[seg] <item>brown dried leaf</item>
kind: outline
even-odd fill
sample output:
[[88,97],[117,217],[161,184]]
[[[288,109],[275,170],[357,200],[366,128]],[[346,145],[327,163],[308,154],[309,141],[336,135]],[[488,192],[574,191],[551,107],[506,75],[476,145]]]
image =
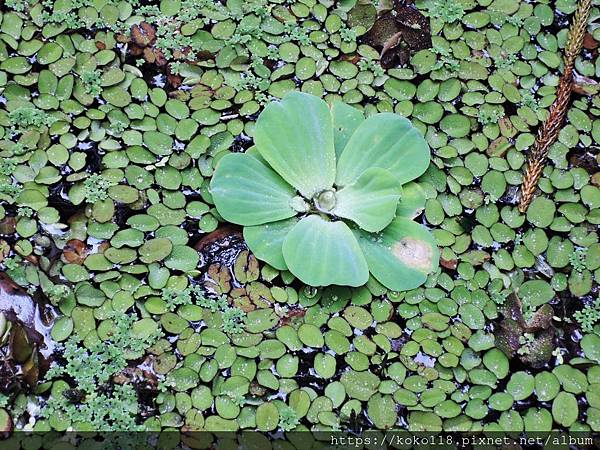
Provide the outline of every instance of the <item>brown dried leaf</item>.
[[156,59],[154,52],[152,48],[143,48],[143,56],[146,61],[147,62],[151,64],[155,63]]
[[399,26],[393,16],[388,12],[379,17],[369,32],[364,35],[363,40],[365,43],[377,48],[382,48],[389,39],[400,31]]
[[145,22],[141,22],[140,24],[134,25],[131,30],[131,36],[133,41],[137,46],[142,47],[147,47],[151,45],[155,42],[156,38],[156,32],[153,26]]
[[584,49],[593,50],[599,47],[599,42],[595,40],[593,36],[588,31],[584,36],[583,43],[583,47],[586,48]]
[[8,235],[6,236],[13,235],[16,231],[16,218],[11,216],[10,217],[6,217],[2,220],[0,222],[0,234],[3,235]]
[[176,49],[172,52],[174,61],[175,60],[185,60],[190,61],[190,59],[188,59],[188,54],[192,51],[188,48],[184,48],[186,49]]
[[495,330],[496,344],[497,347],[510,358],[514,357],[520,347],[519,337],[524,332],[517,322],[517,321],[510,319],[505,319],[500,323],[499,328]]
[[432,44],[429,22],[412,4],[402,1],[395,1],[393,9],[383,12],[363,39],[364,42],[376,48],[381,50],[381,64],[384,69],[406,64],[410,56],[419,50],[430,48]]
[[129,48],[129,53],[133,56],[139,56],[143,54],[144,50],[143,48],[135,45],[130,45]]
[[170,85],[175,89],[179,88],[183,82],[183,78],[180,76],[169,73],[167,76],[167,80]]
[[10,254],[11,248],[10,250],[10,245],[4,240],[0,239],[0,262],[1,262]]
[[[591,147],[588,152],[583,153],[582,151],[578,151],[572,154],[569,158],[569,163],[575,167],[579,167],[584,169],[591,175],[597,174],[600,170],[600,162],[597,155],[593,152],[598,152],[598,148]],[[592,179],[592,184],[594,181]]]
[[554,346],[554,329],[548,329],[536,334],[534,341],[528,345],[528,352],[520,356],[520,360],[524,363],[534,368],[542,368],[552,357],[552,353]]
[[431,39],[431,35],[429,21],[422,13],[418,11],[414,5],[398,1],[395,7],[397,21],[403,28],[405,35],[405,40],[413,52],[427,48],[430,48],[432,44]]
[[391,36],[384,44],[381,52],[380,57],[383,57],[389,50],[394,48],[398,46],[402,41],[403,36],[403,32],[402,31],[398,31],[398,32]]
[[443,258],[440,258],[440,263],[442,266],[443,267],[450,270],[454,270],[456,269],[458,264],[458,260],[457,259],[447,260]]
[[243,250],[238,256],[235,262],[234,267],[234,276],[239,282],[243,284],[257,280],[259,275],[259,267],[258,262],[255,257],[246,250]]
[[[495,333],[496,339],[496,346],[510,358],[517,356],[524,363],[536,368],[542,366],[550,360],[553,346],[553,340],[555,329],[552,324],[552,319],[554,312],[551,306],[546,304],[539,308],[528,323],[524,320],[521,301],[515,294],[511,294],[507,299],[503,313],[505,317],[500,323]],[[521,354],[517,353],[523,346],[519,339],[526,333],[534,334],[533,341],[527,344],[527,351]]]
[[219,295],[227,294],[231,289],[231,276],[227,267],[223,265],[219,264],[212,264],[208,270],[208,274],[209,279],[204,283],[206,288],[214,292]]
[[498,124],[500,128],[502,136],[514,136],[516,132],[514,126],[511,121],[509,117],[502,117],[498,122]]
[[127,34],[122,34],[120,33],[116,35],[116,38],[117,42],[122,43],[130,43],[131,41],[131,37]]
[[253,282],[248,286],[246,290],[253,304],[260,308],[267,308],[272,304],[273,300],[271,293],[269,288],[263,284],[259,282]]
[[38,354],[37,349],[34,348],[32,354],[24,364],[22,364],[21,369],[24,381],[30,386],[33,387],[37,385],[39,379],[40,371],[40,367],[38,363]]
[[486,151],[486,154],[491,157],[496,157],[503,158],[511,147],[510,143],[506,137],[502,136],[491,142],[491,143]]
[[233,306],[237,307],[241,309],[245,312],[253,311],[256,307],[252,302],[249,296],[248,296],[245,288],[237,288],[232,290],[230,296],[231,294],[232,302]]
[[[151,371],[139,366],[135,367],[128,367],[119,373],[113,376],[113,381],[117,384],[133,384],[139,387],[143,387],[145,389],[155,391],[158,387],[158,377]],[[147,368],[152,362],[151,358],[147,358],[142,365],[146,365]]]
[[13,281],[6,273],[0,272],[0,312],[4,313],[9,321],[21,323],[28,332],[28,341],[41,345],[44,341],[42,328],[38,332],[37,328],[42,326],[41,322],[36,322],[37,306],[33,298],[24,290]]
[[305,316],[306,312],[307,311],[303,308],[293,308],[295,309],[290,309],[285,316],[281,318],[280,322],[280,326],[288,325],[296,321],[296,319],[301,319]]
[[168,62],[162,51],[160,49],[154,48],[153,51],[155,60],[155,64],[159,66],[165,66]]
[[63,259],[68,263],[76,264],[81,265],[84,261],[88,254],[88,250],[86,245],[83,241],[76,239],[70,239],[65,245],[63,249]]
[[552,319],[554,315],[554,311],[552,307],[548,304],[544,304],[535,312],[529,321],[525,322],[525,326],[524,328],[525,332],[534,332],[549,329],[552,325]]

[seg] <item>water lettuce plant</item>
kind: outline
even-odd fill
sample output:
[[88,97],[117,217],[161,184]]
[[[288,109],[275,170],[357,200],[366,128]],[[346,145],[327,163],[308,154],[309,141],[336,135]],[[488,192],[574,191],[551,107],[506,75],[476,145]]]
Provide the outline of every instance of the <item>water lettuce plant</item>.
[[[540,178],[540,190],[524,215],[518,208],[520,189],[537,132],[550,114],[564,66],[567,25],[580,2],[467,1],[436,0],[408,1],[330,0],[87,0],[67,1],[7,0],[0,9],[0,376],[0,429],[8,447],[64,446],[63,429],[78,432],[69,442],[84,448],[98,446],[96,431],[104,431],[104,448],[153,446],[138,440],[167,430],[170,447],[192,446],[189,430],[203,431],[202,446],[232,446],[231,431],[240,431],[244,446],[253,430],[297,443],[286,431],[398,429],[421,430],[491,429],[514,433],[586,430],[600,433],[600,302],[596,302],[600,279],[600,176],[594,146],[600,139],[597,12],[589,25],[566,118]],[[386,110],[407,118],[423,133],[431,149],[431,164],[420,181],[427,203],[414,182],[404,183],[395,216],[407,216],[428,227],[435,238],[443,268],[428,277],[425,286],[399,293],[386,289],[372,275],[364,287],[306,287],[291,274],[256,259],[238,231],[224,225],[210,194],[211,177],[225,154],[245,152],[254,144],[255,120],[269,102],[295,90],[345,102],[371,116]],[[357,117],[357,125],[366,118],[338,104],[333,112]],[[338,222],[354,227],[352,219],[333,217]]]
[[407,119],[392,113],[379,113],[366,118],[359,110],[340,102],[329,105],[318,97],[294,91],[280,101],[270,103],[259,116],[254,131],[254,146],[245,153],[229,153],[218,162],[211,184],[211,190],[217,210],[225,220],[244,226],[244,238],[255,255],[279,270],[288,270],[304,283],[315,286],[336,285],[359,286],[366,284],[370,273],[387,288],[399,291],[419,286],[438,263],[439,253],[434,239],[427,229],[411,220],[415,213],[414,205],[424,203],[424,196],[415,183],[407,184],[424,173],[430,162],[429,147],[421,134]]

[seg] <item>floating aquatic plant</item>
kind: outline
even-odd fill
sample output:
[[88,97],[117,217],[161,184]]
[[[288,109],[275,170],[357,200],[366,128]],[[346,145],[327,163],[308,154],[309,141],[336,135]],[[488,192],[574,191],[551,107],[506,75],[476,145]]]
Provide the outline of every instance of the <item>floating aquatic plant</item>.
[[[0,273],[0,427],[3,437],[11,430],[33,429],[36,434],[14,432],[7,446],[29,448],[41,439],[46,447],[64,446],[62,430],[168,431],[169,447],[233,446],[230,434],[196,443],[197,431],[241,431],[240,438],[264,439],[254,431],[295,431],[335,429],[359,432],[370,428],[422,430],[490,429],[511,432],[585,430],[600,431],[600,370],[600,310],[595,302],[600,278],[600,182],[595,144],[600,141],[600,102],[597,71],[600,34],[595,11],[583,31],[585,49],[576,60],[571,101],[539,180],[540,195],[522,215],[516,207],[527,156],[556,96],[567,34],[563,24],[573,20],[577,2],[402,0],[224,0],[109,0],[46,1],[6,0],[0,17]],[[442,269],[428,278],[425,288],[393,293],[372,277],[359,288],[298,286],[292,274],[257,260],[236,229],[224,225],[208,188],[215,169],[229,152],[246,152],[253,141],[256,119],[265,106],[295,90],[315,95],[331,105],[340,99],[371,117],[381,111],[405,117],[426,137],[433,162],[418,184],[404,184],[396,215],[416,216],[431,230],[441,251]],[[44,360],[57,342],[56,368],[46,376]],[[144,446],[115,442],[114,449]],[[353,227],[352,219],[333,218]],[[128,433],[134,440],[148,433]],[[7,275],[23,289],[6,282]]]
[[280,102],[269,103],[258,119],[255,130],[255,148],[244,154],[231,154],[224,157],[217,167],[211,185],[212,194],[219,213],[228,221],[244,226],[244,236],[255,255],[278,269],[287,269],[306,284],[318,286],[335,284],[339,285],[360,286],[367,282],[370,273],[388,288],[395,290],[411,289],[423,283],[427,275],[437,266],[438,252],[434,239],[426,229],[412,221],[410,214],[403,210],[397,215],[397,209],[402,207],[402,186],[423,174],[429,165],[429,149],[423,137],[405,118],[389,113],[377,114],[365,119],[361,112],[343,103],[337,103],[330,107],[318,97],[301,93],[291,93]]

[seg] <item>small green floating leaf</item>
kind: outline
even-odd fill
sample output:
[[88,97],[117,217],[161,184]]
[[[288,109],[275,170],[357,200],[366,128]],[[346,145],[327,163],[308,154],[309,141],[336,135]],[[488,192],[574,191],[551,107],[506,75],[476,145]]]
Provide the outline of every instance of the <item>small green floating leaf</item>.
[[527,211],[527,220],[537,227],[542,228],[548,227],[552,223],[556,209],[555,203],[551,200],[541,197],[537,197],[532,202]]
[[587,378],[583,372],[567,364],[557,366],[553,369],[552,373],[557,377],[565,391],[575,394],[584,393],[588,386]]
[[600,336],[593,334],[586,334],[581,341],[581,347],[586,357],[596,362],[600,363]]
[[51,333],[52,338],[56,341],[59,342],[66,340],[71,334],[74,328],[73,321],[70,317],[64,316],[57,319],[53,326]]
[[396,424],[397,418],[396,405],[392,397],[389,395],[374,394],[369,400],[367,406],[367,414],[377,429],[390,429]]
[[323,335],[319,328],[314,325],[305,323],[298,328],[298,337],[303,343],[309,347],[317,348],[321,348],[324,344],[324,340]]
[[549,302],[554,296],[554,291],[550,285],[550,284],[543,280],[529,280],[522,284],[518,290],[518,294],[523,304],[534,308]]
[[560,392],[555,398],[552,404],[552,414],[556,422],[563,426],[568,427],[572,425],[577,419],[579,411],[577,400],[573,394],[566,392]]
[[260,405],[259,406],[256,411],[256,420],[257,428],[261,431],[265,432],[272,431],[276,429],[279,422],[279,412],[277,408],[274,403],[268,402]]
[[367,371],[359,372],[352,370],[343,373],[340,380],[344,386],[349,397],[362,401],[368,401],[375,393],[380,383],[380,379],[374,374]]
[[139,249],[140,259],[143,263],[148,264],[154,262],[160,261],[169,256],[173,248],[173,245],[170,239],[164,238],[157,238],[146,241]]
[[184,245],[175,245],[165,261],[165,265],[169,268],[186,272],[196,269],[199,261],[199,253],[194,249]]
[[523,371],[513,373],[508,383],[506,388],[507,392],[511,394],[516,402],[525,399],[531,395],[534,389],[535,385],[535,381],[533,376]]
[[556,376],[550,372],[540,372],[535,377],[535,392],[538,399],[545,402],[549,401],[555,398],[560,390],[560,384]]

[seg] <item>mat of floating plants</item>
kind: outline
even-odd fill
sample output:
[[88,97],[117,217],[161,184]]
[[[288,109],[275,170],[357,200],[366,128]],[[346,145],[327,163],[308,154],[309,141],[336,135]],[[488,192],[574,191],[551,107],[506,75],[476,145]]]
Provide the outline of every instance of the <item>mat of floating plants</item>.
[[[556,431],[586,434],[600,431],[600,84],[600,3],[595,0],[163,0],[4,0],[0,10],[0,435],[8,448],[38,449],[67,432],[174,431],[160,448],[207,448],[220,432],[259,431],[258,448],[268,448],[270,439],[298,448],[323,445],[314,432],[362,433],[370,430],[519,433]],[[72,442],[62,440],[59,449],[75,448]]]

